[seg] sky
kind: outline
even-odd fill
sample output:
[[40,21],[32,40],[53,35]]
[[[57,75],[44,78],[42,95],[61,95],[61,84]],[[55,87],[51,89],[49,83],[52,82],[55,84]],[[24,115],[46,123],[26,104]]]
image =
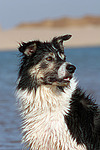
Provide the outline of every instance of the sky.
[[68,17],[77,18],[82,17],[88,15],[100,16],[100,0],[0,0],[0,27],[3,29],[8,29],[14,27],[19,24],[25,22],[35,22],[47,19],[54,19],[62,17]]

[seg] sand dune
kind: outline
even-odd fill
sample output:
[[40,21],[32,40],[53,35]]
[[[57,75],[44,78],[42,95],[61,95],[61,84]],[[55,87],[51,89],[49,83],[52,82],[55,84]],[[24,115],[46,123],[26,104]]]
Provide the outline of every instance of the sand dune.
[[96,26],[100,26],[100,17],[94,16],[86,16],[82,18],[69,18],[65,17],[53,20],[52,18],[52,20],[50,19],[34,23],[22,23],[17,26],[17,28],[27,28],[42,27],[56,28],[60,28],[64,27],[62,28],[69,27],[82,27],[91,25]]
[[[45,26],[47,25],[43,26],[42,25],[37,27],[37,26],[32,27],[28,26],[27,27],[23,26],[18,26],[13,29],[4,31],[0,29],[0,50],[16,50],[18,46],[18,42],[19,43],[22,41],[26,41],[26,42],[30,40],[40,40],[44,41],[46,40],[50,40],[55,36],[57,36],[65,34],[72,34],[73,36],[69,41],[64,43],[65,45],[66,46],[71,47],[75,47],[92,46],[100,46],[100,19],[96,19],[90,18],[90,19],[93,23],[90,24],[90,23],[83,25],[78,25],[78,26],[74,24],[73,26],[68,26],[64,27],[60,26],[55,27]],[[88,16],[87,18],[83,18],[84,21],[86,22],[90,22]],[[60,23],[62,24],[63,21]],[[58,24],[57,21],[56,24]],[[61,19],[63,20],[63,18]],[[89,21],[85,21],[87,20]]]

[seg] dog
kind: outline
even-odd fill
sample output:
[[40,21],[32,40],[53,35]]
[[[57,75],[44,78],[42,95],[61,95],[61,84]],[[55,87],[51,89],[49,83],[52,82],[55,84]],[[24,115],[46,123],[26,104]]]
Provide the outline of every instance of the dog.
[[31,150],[100,150],[100,115],[98,105],[93,101],[89,95],[87,96],[79,87],[74,75],[76,68],[75,66],[68,62],[66,62],[66,57],[64,53],[64,49],[63,42],[69,40],[73,36],[68,34],[61,36],[55,37],[49,42],[42,42],[38,40],[26,42],[22,42],[18,48],[22,55],[19,70],[18,76],[17,93],[18,101],[22,119],[22,130],[23,136],[22,141],[25,145],[25,147]]

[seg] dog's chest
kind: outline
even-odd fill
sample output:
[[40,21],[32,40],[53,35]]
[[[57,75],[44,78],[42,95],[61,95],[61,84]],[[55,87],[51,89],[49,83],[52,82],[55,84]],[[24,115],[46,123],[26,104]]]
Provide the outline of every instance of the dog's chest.
[[41,87],[42,89],[41,91],[40,88],[37,90],[37,94],[33,100],[33,96],[34,98],[33,92],[31,93],[26,92],[28,91],[18,91],[18,96],[20,99],[21,104],[22,116],[24,120],[23,129],[24,136],[23,137],[23,142],[27,144],[30,148],[30,150],[75,150],[86,150],[85,146],[77,145],[76,141],[74,140],[70,134],[69,130],[66,123],[65,124],[64,116],[66,111],[68,113],[69,108],[70,110],[69,103],[72,91],[69,88],[68,95],[67,93],[63,93],[63,95],[59,95],[55,96],[56,95],[52,93],[51,90],[46,87]]
[[75,150],[73,149],[82,150],[86,148],[82,146],[78,146],[75,140],[73,140],[68,129],[67,125],[65,124],[64,117],[62,113],[58,111],[54,112],[46,112],[42,113],[38,116],[35,116],[33,124],[31,121],[30,132],[30,138],[31,142],[33,139],[33,143],[32,150],[38,149],[41,150]]

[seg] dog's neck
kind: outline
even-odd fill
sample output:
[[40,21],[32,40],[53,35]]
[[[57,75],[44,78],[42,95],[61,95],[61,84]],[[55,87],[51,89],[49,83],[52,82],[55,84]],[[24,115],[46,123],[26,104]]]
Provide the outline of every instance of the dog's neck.
[[35,109],[39,110],[39,112],[42,111],[53,111],[57,109],[57,108],[64,112],[65,111],[67,111],[66,107],[67,108],[69,109],[69,103],[73,92],[76,88],[77,83],[74,78],[72,79],[71,79],[70,83],[70,87],[67,88],[66,86],[63,90],[63,91],[55,86],[47,85],[42,85],[38,87],[36,91],[34,89],[30,92],[26,89],[27,90],[23,90],[19,89],[17,92],[17,95],[20,100],[20,102],[19,100],[21,110],[26,114],[30,112]]

